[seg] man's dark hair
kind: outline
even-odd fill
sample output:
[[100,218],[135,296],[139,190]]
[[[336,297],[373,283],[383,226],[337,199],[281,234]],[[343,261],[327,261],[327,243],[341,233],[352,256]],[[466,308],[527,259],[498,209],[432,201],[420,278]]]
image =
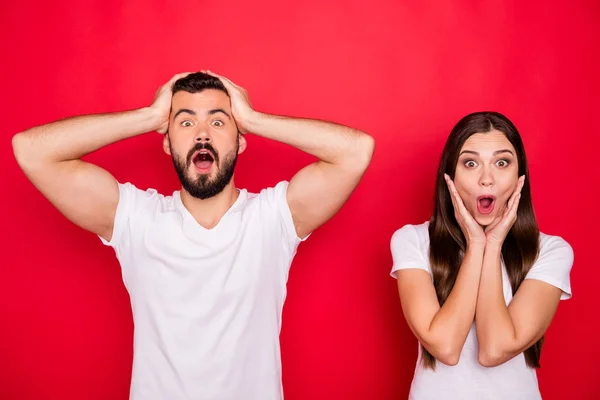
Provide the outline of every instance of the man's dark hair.
[[173,84],[172,95],[179,91],[183,91],[191,93],[197,93],[207,89],[211,89],[220,90],[229,96],[229,95],[225,87],[219,79],[210,75],[200,72],[196,72],[179,79]]

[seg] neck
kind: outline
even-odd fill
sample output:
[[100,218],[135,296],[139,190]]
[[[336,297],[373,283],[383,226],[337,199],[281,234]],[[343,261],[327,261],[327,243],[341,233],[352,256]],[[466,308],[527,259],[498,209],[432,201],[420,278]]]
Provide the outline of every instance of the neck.
[[233,177],[228,185],[218,194],[210,198],[204,200],[193,197],[184,189],[181,190],[181,200],[184,206],[199,224],[208,229],[215,227],[219,222],[223,216],[231,207],[235,202],[239,196],[239,192],[235,187]]

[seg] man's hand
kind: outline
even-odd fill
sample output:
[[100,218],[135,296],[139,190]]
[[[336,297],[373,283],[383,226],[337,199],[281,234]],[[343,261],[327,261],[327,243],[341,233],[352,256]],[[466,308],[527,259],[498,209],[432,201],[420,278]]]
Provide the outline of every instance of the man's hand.
[[256,112],[252,107],[247,91],[226,78],[208,70],[202,72],[217,78],[223,83],[229,94],[231,101],[233,115],[239,131],[244,134],[249,131],[249,124]]
[[187,76],[190,72],[176,74],[166,83],[159,88],[156,93],[152,104],[149,108],[154,112],[157,117],[159,124],[156,130],[158,133],[163,134],[167,132],[168,128],[172,96],[172,89],[175,82],[179,79]]
[[345,203],[360,181],[370,162],[374,148],[374,139],[361,131],[327,121],[280,116],[257,111],[253,109],[246,91],[226,78],[210,71],[201,71],[220,80],[228,92],[231,100],[232,112],[240,133],[250,132],[257,136],[287,144],[318,158],[319,160],[298,171],[290,181],[286,196],[296,232],[297,238],[304,238],[332,217]]

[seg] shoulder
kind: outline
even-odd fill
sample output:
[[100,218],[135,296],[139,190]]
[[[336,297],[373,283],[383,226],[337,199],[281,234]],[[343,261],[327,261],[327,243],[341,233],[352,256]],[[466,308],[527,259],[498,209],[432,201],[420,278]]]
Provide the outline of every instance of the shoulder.
[[268,205],[273,207],[278,205],[282,202],[286,202],[286,197],[289,181],[279,181],[276,185],[268,187],[261,189],[258,193],[252,192],[246,192],[245,188],[241,191],[247,196],[248,205],[251,205],[259,203]]
[[391,273],[392,277],[397,278],[396,271],[404,269],[421,269],[431,273],[428,256],[429,246],[428,222],[417,225],[408,224],[394,232],[391,241],[391,251],[393,260],[393,264]]
[[562,290],[561,299],[567,299],[571,297],[570,275],[574,259],[574,252],[570,244],[560,236],[554,236],[540,233],[540,246],[538,256],[530,271],[526,275],[525,279],[535,279],[543,281],[552,285]]
[[275,186],[262,189],[259,193],[248,193],[246,207],[250,210],[252,215],[258,215],[263,224],[272,222],[277,228],[287,243],[294,249],[301,242],[306,240],[310,235],[310,233],[302,238],[298,237],[290,208],[287,199],[287,192],[289,181],[280,181]]
[[119,198],[113,225],[113,230],[110,242],[101,237],[102,242],[107,245],[114,247],[119,247],[124,241],[133,236],[139,234],[140,230],[145,228],[161,210],[169,210],[174,209],[174,203],[173,198],[177,192],[172,196],[167,197],[159,193],[156,189],[150,188],[144,190],[140,189],[130,182],[118,182]]
[[402,227],[394,232],[392,236],[391,243],[392,247],[399,245],[402,245],[402,243],[407,242],[420,245],[428,248],[429,242],[429,232],[428,230],[429,224],[428,220],[427,222],[420,224],[416,225],[412,224],[407,224]]
[[125,208],[132,214],[138,214],[152,210],[158,210],[169,211],[175,209],[177,199],[179,199],[179,191],[174,191],[172,195],[166,196],[158,192],[156,189],[152,188],[140,189],[137,186],[130,182],[118,183],[120,196],[119,203],[120,207]]
[[540,232],[540,243],[539,258],[549,255],[559,255],[572,258],[574,257],[574,252],[572,247],[566,240],[559,236],[555,236],[546,234]]

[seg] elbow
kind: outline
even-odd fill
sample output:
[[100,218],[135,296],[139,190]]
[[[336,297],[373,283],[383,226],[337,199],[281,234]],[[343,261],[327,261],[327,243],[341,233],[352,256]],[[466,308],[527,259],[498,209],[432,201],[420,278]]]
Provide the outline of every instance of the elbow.
[[459,362],[462,350],[462,346],[459,346],[449,341],[445,341],[444,343],[440,342],[434,343],[428,342],[430,343],[424,346],[435,359],[440,362],[446,365],[451,366],[456,366]]
[[12,143],[13,153],[16,160],[20,167],[24,167],[23,166],[27,158],[26,156],[27,150],[26,152],[27,146],[27,139],[23,133],[18,133],[12,137]]
[[367,161],[367,165],[369,164],[373,156],[373,155],[375,148],[375,139],[371,136],[367,134],[363,134],[361,139],[363,143],[361,147],[362,147],[363,157]]
[[375,147],[375,141],[373,137],[368,134],[362,133],[359,137],[355,147],[355,152],[352,158],[353,164],[359,168],[363,173],[367,169],[372,159]]
[[446,365],[451,366],[456,366],[459,362],[461,353],[460,349],[456,349],[453,347],[447,347],[449,348],[442,349],[438,351],[434,355],[435,359]]
[[20,168],[26,173],[38,170],[46,164],[47,157],[39,152],[39,146],[35,146],[35,141],[32,136],[31,136],[26,133],[22,132],[12,136],[12,146],[15,159]]
[[507,361],[504,352],[503,352],[496,348],[492,348],[480,347],[478,354],[478,361],[481,366],[489,368],[498,366],[502,364]]

